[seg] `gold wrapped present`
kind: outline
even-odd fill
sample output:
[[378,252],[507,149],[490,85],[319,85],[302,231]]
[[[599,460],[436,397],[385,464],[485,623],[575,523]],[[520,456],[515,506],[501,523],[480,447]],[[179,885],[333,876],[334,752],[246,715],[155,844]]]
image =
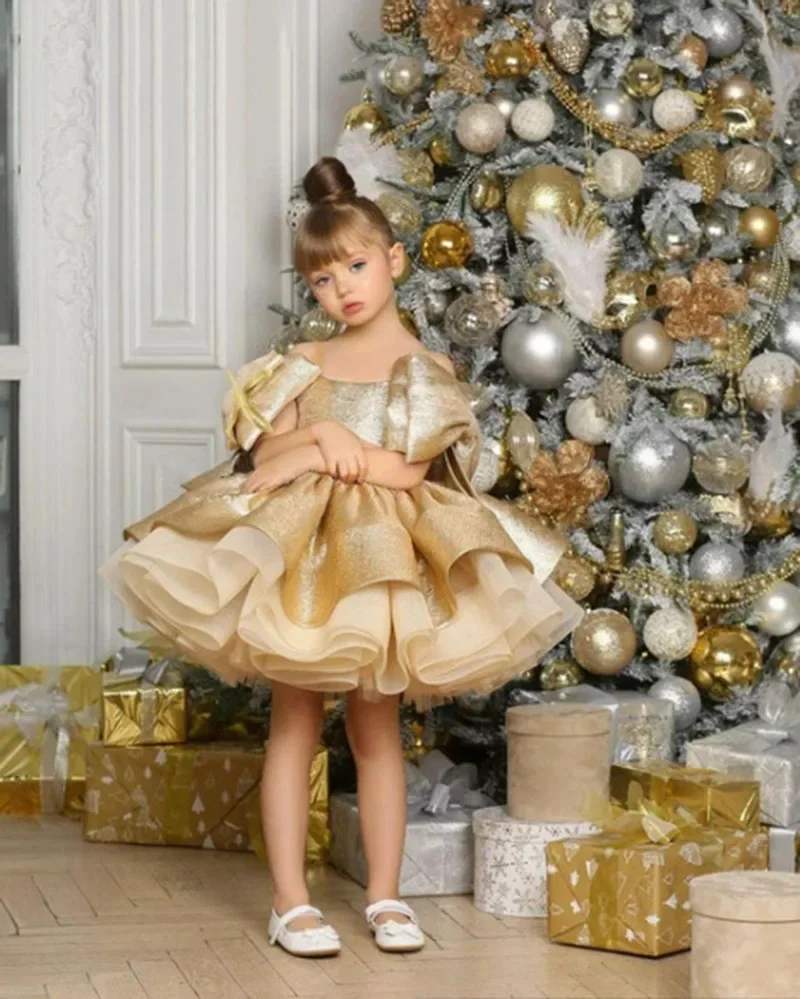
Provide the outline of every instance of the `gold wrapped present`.
[[102,741],[107,745],[120,746],[174,744],[186,742],[187,732],[187,711],[185,686],[179,669],[172,667],[160,672],[156,682],[148,681],[147,676],[132,678],[114,673],[106,673],[104,677]]
[[91,666],[0,666],[0,814],[79,813],[83,805],[86,746],[98,738],[102,675],[98,667]]
[[706,825],[721,825],[746,830],[758,830],[760,821],[760,788],[757,780],[741,779],[709,769],[690,768],[659,761],[649,761],[642,764],[623,765],[614,764],[611,771],[611,799],[622,807],[635,808],[641,799],[658,806],[683,807],[700,823]]
[[766,833],[700,825],[690,820],[682,826],[651,815],[630,812],[601,835],[560,840],[547,845],[548,877],[548,936],[555,942],[647,956],[660,956],[688,949],[691,944],[691,915],[689,905],[689,886],[694,877],[719,871],[767,869],[768,850]]
[[[306,860],[309,865],[317,865],[324,864],[328,858],[331,836],[329,810],[329,759],[327,751],[321,749],[313,759],[310,774],[309,820],[306,847]],[[260,807],[256,807],[251,810],[250,821],[250,830],[252,846],[261,862],[267,864],[266,850],[263,835]]]
[[[246,851],[254,848],[251,841],[252,815],[259,811],[259,788],[264,755],[262,747],[225,744],[118,747],[98,744],[89,747],[84,830],[84,837],[90,841],[189,846],[223,850]],[[325,779],[324,795],[327,796],[327,763],[319,769]]]

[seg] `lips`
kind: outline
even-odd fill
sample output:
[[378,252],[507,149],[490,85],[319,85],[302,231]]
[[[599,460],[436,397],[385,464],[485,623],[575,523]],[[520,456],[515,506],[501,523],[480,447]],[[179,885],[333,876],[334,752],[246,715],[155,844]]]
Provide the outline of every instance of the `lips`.
[[344,306],[343,312],[347,315],[351,315],[356,313],[360,311],[363,307],[363,303],[358,302],[354,302],[348,304]]

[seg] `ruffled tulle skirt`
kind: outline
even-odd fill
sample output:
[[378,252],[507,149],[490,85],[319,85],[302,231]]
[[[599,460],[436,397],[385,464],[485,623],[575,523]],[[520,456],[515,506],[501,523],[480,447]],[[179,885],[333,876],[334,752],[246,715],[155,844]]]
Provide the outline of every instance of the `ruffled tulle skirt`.
[[480,500],[431,481],[405,492],[369,485],[347,485],[323,475],[310,474],[266,495],[240,493],[245,476],[212,477],[127,532],[128,541],[101,571],[136,617],[159,633],[176,652],[219,673],[225,680],[269,679],[316,691],[343,692],[360,689],[367,695],[400,694],[418,701],[497,687],[532,665],[577,625],[582,610],[550,580],[539,581],[496,515]]

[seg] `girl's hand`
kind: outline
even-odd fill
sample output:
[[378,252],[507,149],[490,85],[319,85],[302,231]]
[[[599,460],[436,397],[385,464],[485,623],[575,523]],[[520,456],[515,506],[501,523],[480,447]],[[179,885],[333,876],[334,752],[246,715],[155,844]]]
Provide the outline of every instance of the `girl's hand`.
[[306,445],[279,455],[260,464],[244,483],[241,492],[246,493],[266,492],[288,484],[310,471],[325,472],[326,468],[320,449],[315,445]]
[[337,422],[330,420],[315,424],[313,428],[316,441],[324,459],[326,471],[332,476],[346,483],[352,484],[364,482],[367,472],[367,465],[363,445],[359,437]]

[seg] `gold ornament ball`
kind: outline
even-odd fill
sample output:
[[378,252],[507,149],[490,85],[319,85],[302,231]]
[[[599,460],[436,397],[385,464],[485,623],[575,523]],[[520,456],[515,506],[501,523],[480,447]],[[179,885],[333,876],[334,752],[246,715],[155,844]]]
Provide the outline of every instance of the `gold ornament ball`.
[[736,193],[743,194],[764,192],[769,186],[773,178],[774,165],[772,157],[768,151],[756,146],[739,145],[726,152],[722,158],[724,163],[725,173],[728,188]]
[[676,342],[667,334],[663,325],[656,320],[646,319],[632,325],[623,334],[620,346],[621,359],[628,367],[641,374],[657,374],[669,367],[673,359]]
[[558,563],[554,572],[554,581],[561,589],[576,601],[586,600],[596,585],[596,576],[594,570],[582,560],[568,553],[563,556]]
[[747,105],[755,98],[757,91],[752,81],[745,76],[737,74],[721,81],[714,92],[713,98],[716,105],[720,107],[726,107],[742,105]]
[[676,50],[676,54],[683,57],[692,63],[701,71],[706,67],[709,56],[708,49],[705,42],[697,36],[693,35],[686,35],[680,42]]
[[400,236],[408,236],[419,231],[422,221],[422,210],[415,200],[409,195],[398,191],[388,191],[379,195],[375,202],[381,209],[394,233]]
[[582,186],[576,176],[560,166],[545,164],[525,169],[513,182],[507,196],[507,213],[516,230],[521,234],[525,234],[528,214],[539,213],[551,216],[566,225],[574,225],[577,221],[583,206]]
[[473,251],[473,240],[465,224],[455,221],[440,221],[429,227],[424,233],[421,249],[421,256],[425,265],[432,269],[460,268],[464,266]]
[[775,295],[778,287],[777,274],[773,269],[771,261],[751,261],[743,268],[742,277],[748,288],[766,297]]
[[380,133],[388,127],[388,122],[383,112],[377,105],[367,102],[363,102],[350,109],[347,113],[344,120],[344,128],[351,131],[361,129],[370,134]]
[[401,33],[413,24],[416,18],[417,14],[414,0],[384,0],[381,16],[381,26],[383,31],[387,33]]
[[662,90],[664,77],[662,68],[651,59],[643,58],[638,58],[631,61],[624,74],[622,80],[623,85],[628,94],[635,98],[652,98],[658,95]]
[[606,38],[616,37],[625,34],[632,25],[634,18],[634,6],[632,0],[592,0],[589,9],[589,20],[593,29]]
[[548,691],[555,691],[580,684],[584,676],[583,670],[574,662],[568,659],[554,659],[542,667],[539,676],[542,689]]
[[561,275],[552,264],[547,261],[542,260],[531,265],[525,272],[523,278],[523,293],[528,301],[545,308],[550,308],[563,302],[565,284]]
[[776,212],[766,206],[751,206],[742,212],[739,219],[739,232],[751,236],[751,245],[758,249],[768,248],[774,245],[779,235],[780,229],[780,221]]
[[709,204],[716,200],[724,185],[725,179],[725,166],[723,157],[715,147],[707,146],[689,150],[680,157],[680,163],[683,174],[687,181],[699,184],[701,188],[703,203]]
[[619,612],[605,608],[589,611],[573,633],[571,641],[571,652],[576,661],[589,672],[599,675],[615,675],[622,671],[632,660],[636,652],[636,635],[630,620]]
[[452,164],[452,154],[450,146],[446,139],[441,136],[437,136],[432,139],[429,148],[429,155],[435,165],[442,166],[447,166]]
[[425,150],[417,149],[398,150],[398,157],[400,162],[402,179],[409,185],[420,187],[432,187],[435,177],[435,170],[433,161]]
[[728,700],[735,688],[752,687],[760,680],[763,668],[761,652],[755,640],[744,628],[732,626],[712,626],[701,632],[696,645],[691,654],[691,678],[697,687],[711,699],[720,702]]
[[669,409],[671,415],[684,419],[704,419],[708,416],[710,405],[708,397],[696,389],[690,388],[683,388],[674,391],[670,399]]
[[471,206],[474,210],[480,213],[485,213],[499,209],[503,205],[504,195],[504,187],[502,179],[496,172],[488,171],[478,175],[470,187],[469,197]]
[[697,540],[698,530],[696,522],[688,513],[678,510],[669,510],[661,513],[656,519],[653,531],[653,539],[656,546],[663,552],[670,555],[686,554],[691,549]]
[[526,77],[531,73],[534,65],[533,55],[528,47],[521,41],[517,39],[496,41],[490,46],[486,58],[486,67],[488,75],[494,79]]

